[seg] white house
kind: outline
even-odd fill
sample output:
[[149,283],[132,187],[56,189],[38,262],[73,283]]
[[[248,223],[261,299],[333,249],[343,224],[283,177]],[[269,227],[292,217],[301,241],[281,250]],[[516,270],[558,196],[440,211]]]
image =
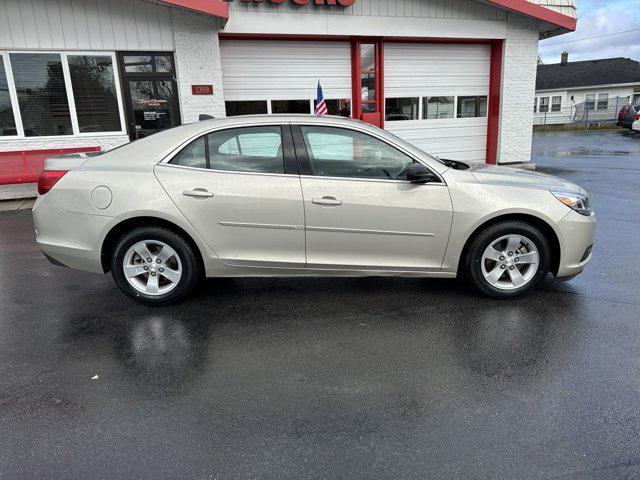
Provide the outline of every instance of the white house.
[[45,158],[55,153],[107,149],[185,122],[196,122],[200,113],[218,116],[257,113],[312,112],[317,83],[320,79],[331,113],[355,117],[380,126],[439,156],[477,162],[502,163],[525,162],[530,159],[532,123],[530,115],[535,86],[538,41],[576,29],[574,0],[231,0],[0,0],[0,183],[34,181]]
[[534,125],[551,124],[567,124],[575,121],[584,122],[593,122],[614,120],[623,105],[640,102],[640,62],[625,58],[617,58],[572,62],[568,62],[568,54],[564,53],[559,64],[538,65],[534,106]]

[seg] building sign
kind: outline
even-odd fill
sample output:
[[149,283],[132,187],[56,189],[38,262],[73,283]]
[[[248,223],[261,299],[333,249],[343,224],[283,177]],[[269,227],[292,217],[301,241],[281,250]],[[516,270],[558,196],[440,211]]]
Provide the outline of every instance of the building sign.
[[[297,5],[303,5],[311,4],[320,5],[349,7],[356,3],[356,0],[266,0],[267,1],[274,4],[281,4],[286,2],[284,1],[290,2]],[[239,0],[243,3],[262,3],[266,1],[264,0]],[[235,0],[226,0],[224,1],[231,2]]]
[[194,95],[213,95],[213,86],[209,84],[210,85],[192,85],[191,87],[193,96]]

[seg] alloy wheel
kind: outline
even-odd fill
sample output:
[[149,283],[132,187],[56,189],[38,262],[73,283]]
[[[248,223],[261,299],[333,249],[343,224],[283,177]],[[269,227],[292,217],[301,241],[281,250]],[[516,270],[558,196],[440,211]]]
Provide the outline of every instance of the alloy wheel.
[[183,272],[181,260],[175,250],[165,243],[157,240],[144,240],[136,243],[128,249],[124,256],[122,265],[125,278],[130,285],[139,292],[152,296],[157,296],[165,294],[171,291],[179,284]]
[[481,263],[482,273],[486,281],[492,286],[501,290],[514,290],[522,287],[531,281],[537,272],[540,261],[540,255],[534,243],[528,237],[518,234],[511,234],[500,237],[492,242],[485,250],[482,256]]

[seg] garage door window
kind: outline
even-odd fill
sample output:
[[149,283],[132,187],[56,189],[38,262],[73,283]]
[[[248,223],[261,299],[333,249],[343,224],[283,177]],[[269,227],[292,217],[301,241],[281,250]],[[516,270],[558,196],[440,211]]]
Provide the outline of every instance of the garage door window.
[[486,117],[487,113],[487,96],[462,96],[458,98],[458,104],[457,113],[459,118]]
[[279,126],[265,126],[224,130],[207,135],[210,168],[216,170],[261,173],[284,173],[284,168],[281,129]]
[[376,138],[359,132],[340,128],[302,126],[301,130],[309,156],[312,169],[315,175],[319,176],[395,180],[406,180],[406,168],[413,163],[412,159],[398,150]]
[[225,101],[226,116],[248,115],[255,114],[268,114],[267,101]]
[[311,104],[309,100],[272,100],[271,103],[272,113],[276,114],[280,113],[303,114],[307,114],[311,113]]
[[[351,103],[350,99],[325,99],[325,103],[327,107],[327,111],[329,115],[333,115],[346,117],[350,117],[351,113]],[[318,102],[314,99],[314,112]]]
[[455,97],[451,96],[441,96],[437,97],[423,97],[423,119],[435,119],[454,118],[454,103]]
[[412,98],[389,98],[385,99],[385,120],[388,121],[415,120],[419,119],[418,115],[419,101],[418,97]]

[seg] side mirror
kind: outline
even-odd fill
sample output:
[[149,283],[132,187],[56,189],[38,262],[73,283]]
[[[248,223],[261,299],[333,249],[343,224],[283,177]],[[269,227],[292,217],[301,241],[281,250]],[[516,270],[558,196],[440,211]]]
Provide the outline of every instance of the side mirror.
[[413,183],[420,184],[429,183],[440,182],[440,179],[426,167],[419,163],[414,163],[408,168],[406,172],[407,176],[407,180]]

